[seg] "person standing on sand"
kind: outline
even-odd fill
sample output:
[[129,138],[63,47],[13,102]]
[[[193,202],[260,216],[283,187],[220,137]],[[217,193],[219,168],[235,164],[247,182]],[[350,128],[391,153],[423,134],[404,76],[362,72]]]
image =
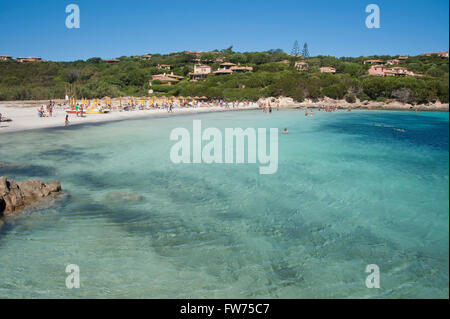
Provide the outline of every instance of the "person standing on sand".
[[69,117],[70,116],[66,115],[65,120],[65,127],[67,128],[69,125]]

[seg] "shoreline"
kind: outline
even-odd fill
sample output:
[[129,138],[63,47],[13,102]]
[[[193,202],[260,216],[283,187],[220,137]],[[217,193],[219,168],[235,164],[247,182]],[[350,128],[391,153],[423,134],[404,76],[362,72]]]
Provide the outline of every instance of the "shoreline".
[[[176,108],[170,113],[165,109],[138,110],[132,111],[115,111],[105,114],[88,114],[85,118],[78,117],[72,114],[69,115],[69,127],[81,125],[106,123],[134,119],[140,119],[156,117],[162,117],[203,113],[254,110],[260,109],[256,106],[250,106],[248,107],[237,107],[233,108],[215,107]],[[67,114],[64,109],[56,109],[53,113],[53,117],[49,118],[48,117],[42,118],[37,117],[34,107],[17,107],[11,106],[5,107],[0,102],[0,111],[5,117],[13,119],[11,122],[0,122],[0,134],[5,134],[33,130],[57,128],[64,128],[64,117]]]
[[[49,101],[0,101],[0,112],[3,116],[13,120],[10,122],[0,122],[0,134],[4,134],[24,131],[64,127],[64,118],[66,114],[64,108],[60,107],[56,108],[52,117],[39,118],[36,114],[36,107],[37,107]],[[71,114],[69,116],[69,126],[79,125],[104,123],[134,119],[168,116],[186,115],[204,113],[249,110],[260,110],[256,102],[255,105],[228,108],[217,106],[209,106],[174,108],[172,113],[168,113],[166,109],[135,110],[133,111],[115,111],[105,114],[89,114],[85,117],[81,118]],[[338,100],[326,99],[315,102],[307,100],[300,103],[294,101],[290,98],[279,98],[280,110],[285,109],[315,109],[325,106],[332,106],[339,110],[345,110],[350,106],[352,110],[359,111],[404,111],[449,112],[449,104],[444,104],[420,105],[414,106],[397,102],[384,103],[380,102],[361,102],[349,103],[344,100]],[[273,98],[261,98],[257,103],[273,103]]]
[[430,104],[422,104],[414,105],[393,100],[387,100],[386,102],[368,101],[360,101],[358,98],[354,103],[350,103],[345,100],[336,100],[328,98],[324,98],[317,101],[306,99],[302,102],[294,102],[292,98],[281,97],[279,98],[267,97],[269,98],[262,98],[257,102],[264,103],[268,103],[278,99],[280,103],[280,107],[293,109],[300,108],[311,108],[316,109],[324,106],[327,107],[333,107],[342,110],[349,108],[349,107],[353,110],[383,110],[390,111],[388,110],[399,111],[426,111],[445,112],[449,112],[449,104],[437,102]]

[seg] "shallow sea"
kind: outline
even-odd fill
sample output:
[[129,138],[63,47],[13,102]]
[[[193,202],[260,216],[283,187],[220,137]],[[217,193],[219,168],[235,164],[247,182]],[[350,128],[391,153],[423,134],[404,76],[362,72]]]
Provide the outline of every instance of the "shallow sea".
[[[449,298],[449,113],[424,113],[384,111],[316,112],[313,117],[305,117],[303,111],[283,110],[267,114],[260,111],[244,111],[155,118],[5,134],[0,134],[0,175],[19,180],[32,178],[61,181],[65,193],[56,202],[26,210],[19,218],[9,219],[0,232],[0,298],[79,298],[406,298]],[[259,175],[259,164],[173,164],[169,157],[173,141],[168,140],[171,130],[177,127],[192,129],[193,119],[201,119],[203,128],[279,128],[279,169],[274,175]],[[80,266],[81,289],[67,289],[65,268],[69,263]],[[367,264],[377,264],[380,270],[380,289],[368,289],[365,284]],[[280,134],[286,126],[288,134]]]

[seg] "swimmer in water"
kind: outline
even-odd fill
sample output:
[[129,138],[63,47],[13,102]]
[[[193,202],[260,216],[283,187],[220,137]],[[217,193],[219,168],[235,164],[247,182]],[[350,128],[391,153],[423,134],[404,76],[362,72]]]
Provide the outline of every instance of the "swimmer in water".
[[310,116],[313,116],[314,114],[314,112],[312,110],[310,113]]
[[283,134],[287,134],[288,132],[287,128],[284,128],[283,133]]
[[308,110],[305,111],[305,116],[308,116]]

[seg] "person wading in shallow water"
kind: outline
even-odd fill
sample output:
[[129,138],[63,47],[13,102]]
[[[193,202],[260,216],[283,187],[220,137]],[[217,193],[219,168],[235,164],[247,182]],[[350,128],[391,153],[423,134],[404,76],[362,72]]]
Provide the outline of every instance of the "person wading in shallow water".
[[69,117],[70,116],[66,115],[65,120],[65,127],[67,128],[69,125]]

